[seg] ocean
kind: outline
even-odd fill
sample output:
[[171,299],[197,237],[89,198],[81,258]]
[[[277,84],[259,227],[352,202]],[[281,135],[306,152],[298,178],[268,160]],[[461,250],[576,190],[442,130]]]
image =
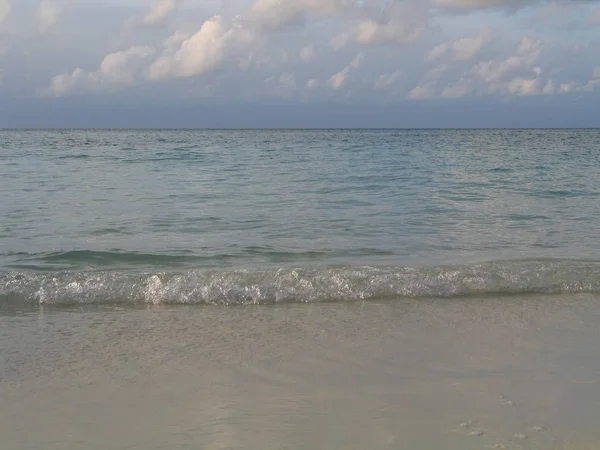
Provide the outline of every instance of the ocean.
[[564,448],[565,442],[599,442],[596,418],[600,412],[600,326],[600,130],[0,130],[0,442],[3,449],[159,449],[544,448]]

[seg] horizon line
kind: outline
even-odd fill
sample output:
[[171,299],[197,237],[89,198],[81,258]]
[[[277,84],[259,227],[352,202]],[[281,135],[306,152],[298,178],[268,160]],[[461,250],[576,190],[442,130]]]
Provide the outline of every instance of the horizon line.
[[600,126],[596,127],[490,127],[163,127],[53,127],[0,127],[0,131],[91,131],[201,131],[316,131],[339,130],[351,131],[370,130],[400,130],[404,131],[415,130],[427,130],[431,131],[440,130],[551,130],[600,130]]

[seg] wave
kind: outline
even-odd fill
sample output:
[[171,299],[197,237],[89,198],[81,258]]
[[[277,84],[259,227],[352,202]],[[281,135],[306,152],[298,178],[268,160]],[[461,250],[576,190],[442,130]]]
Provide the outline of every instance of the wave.
[[[313,261],[325,257],[337,257],[348,258],[360,256],[391,256],[394,252],[373,248],[360,248],[338,251],[329,249],[321,250],[281,251],[271,247],[253,246],[238,247],[232,253],[217,253],[202,255],[196,254],[192,251],[181,251],[169,254],[131,252],[115,249],[108,251],[77,250],[36,254],[23,252],[15,253],[11,252],[1,255],[13,260],[8,266],[15,269],[32,270],[45,270],[60,269],[64,270],[89,269],[100,269],[158,267],[221,267],[236,260],[260,257],[267,261],[274,263],[280,263],[292,261]],[[105,229],[94,233],[98,235],[107,234],[122,231],[114,229]]]
[[495,262],[472,265],[417,268],[405,267],[361,267],[343,266],[312,268],[288,268],[257,270],[192,270],[184,272],[71,271],[53,272],[0,272],[0,303],[19,303],[63,305],[84,304],[274,304],[280,303],[354,301],[394,298],[454,297],[493,294],[577,293],[581,292],[600,293],[600,262],[536,260],[531,261]]

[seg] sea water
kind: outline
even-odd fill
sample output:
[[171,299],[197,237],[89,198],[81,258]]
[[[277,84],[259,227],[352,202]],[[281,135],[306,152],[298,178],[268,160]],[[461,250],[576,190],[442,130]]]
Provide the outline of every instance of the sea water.
[[396,296],[447,296],[480,293],[597,292],[600,239],[600,130],[405,130],[175,131],[161,130],[111,131],[5,131],[0,133],[0,297],[4,301],[40,303],[274,303],[290,301],[352,300]]

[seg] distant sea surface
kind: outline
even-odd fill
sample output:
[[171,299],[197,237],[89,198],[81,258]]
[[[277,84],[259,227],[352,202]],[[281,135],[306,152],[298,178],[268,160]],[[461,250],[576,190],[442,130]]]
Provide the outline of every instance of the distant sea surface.
[[181,303],[260,303],[313,302],[405,297],[450,297],[460,295],[510,293],[520,294],[600,292],[600,130],[189,130],[58,130],[44,131],[0,130],[0,304]]

